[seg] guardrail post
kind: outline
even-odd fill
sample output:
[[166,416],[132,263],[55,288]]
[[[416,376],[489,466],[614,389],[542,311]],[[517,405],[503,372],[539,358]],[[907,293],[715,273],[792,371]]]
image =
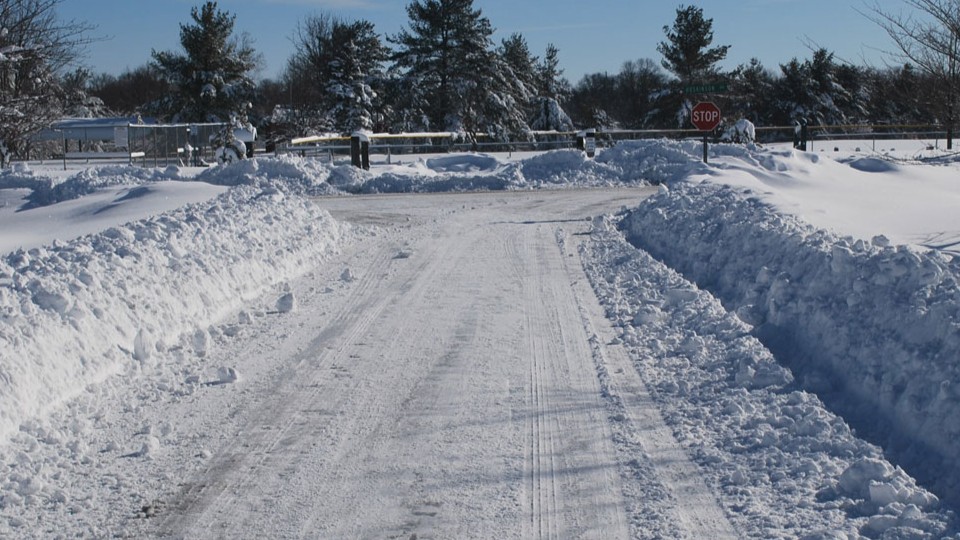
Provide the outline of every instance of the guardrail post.
[[587,157],[592,158],[595,156],[596,146],[596,129],[590,129],[585,132],[584,143],[584,150],[586,151]]
[[808,127],[805,119],[800,119],[795,122],[794,131],[794,148],[804,151],[807,151],[808,131]]
[[351,162],[354,167],[361,168],[365,170],[370,170],[369,151],[369,138],[364,134],[360,132],[354,132],[351,136],[350,142],[351,154]]
[[354,167],[358,168],[362,167],[360,152],[361,152],[360,145],[360,134],[355,133],[351,136],[350,143],[351,163]]

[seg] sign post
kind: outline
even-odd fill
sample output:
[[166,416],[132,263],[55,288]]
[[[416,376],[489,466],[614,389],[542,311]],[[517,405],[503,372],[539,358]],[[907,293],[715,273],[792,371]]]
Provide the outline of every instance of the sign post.
[[708,158],[708,134],[718,126],[722,117],[720,109],[713,102],[699,102],[693,108],[691,112],[691,123],[699,130],[704,132],[703,147],[703,162],[707,164]]

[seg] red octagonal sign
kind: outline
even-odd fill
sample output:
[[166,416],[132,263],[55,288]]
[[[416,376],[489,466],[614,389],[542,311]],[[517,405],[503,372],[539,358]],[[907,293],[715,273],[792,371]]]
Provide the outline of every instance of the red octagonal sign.
[[691,121],[696,128],[701,131],[712,131],[718,126],[721,120],[721,113],[719,108],[712,102],[699,102],[693,108],[691,114]]

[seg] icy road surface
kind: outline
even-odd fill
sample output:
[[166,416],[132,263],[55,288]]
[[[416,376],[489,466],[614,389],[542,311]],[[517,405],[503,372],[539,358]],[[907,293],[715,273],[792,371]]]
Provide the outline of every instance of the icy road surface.
[[164,503],[152,535],[195,538],[282,537],[365,538],[623,538],[631,536],[618,460],[598,376],[598,361],[605,358],[615,386],[629,389],[628,420],[642,435],[665,483],[675,490],[674,527],[677,537],[720,538],[736,536],[724,514],[663,421],[622,349],[612,344],[598,352],[591,336],[613,334],[583,272],[575,246],[594,216],[639,202],[649,189],[334,198],[317,201],[338,219],[385,229],[331,266],[337,288],[322,271],[294,287],[299,309],[275,318],[218,353],[244,375],[237,387],[224,388],[222,418],[191,418],[193,422],[227,423],[238,436],[217,442],[203,468]]

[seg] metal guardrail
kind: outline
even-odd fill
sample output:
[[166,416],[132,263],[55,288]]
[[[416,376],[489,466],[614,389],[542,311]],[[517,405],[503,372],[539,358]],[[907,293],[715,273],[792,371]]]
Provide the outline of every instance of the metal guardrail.
[[[387,134],[372,134],[364,136],[370,141],[369,152],[384,155],[390,164],[393,155],[400,155],[482,150],[502,152],[548,150],[560,148],[571,148],[575,146],[577,132],[547,132],[541,131],[532,133],[541,140],[513,141],[509,142],[497,141],[453,142],[458,134],[443,132]],[[350,141],[351,137],[332,135],[295,138],[288,143],[277,147],[276,154],[298,155],[302,157],[323,157],[333,162],[337,156],[351,153],[351,144],[343,144]]]
[[[367,135],[371,142],[369,149],[371,153],[386,155],[388,164],[393,155],[482,150],[507,152],[544,150],[577,147],[577,136],[583,132],[551,132],[534,132],[535,141],[480,141],[473,143],[444,142],[453,138],[454,134],[442,132],[431,133],[383,134]],[[836,139],[863,139],[873,141],[894,138],[934,138],[934,145],[939,145],[939,139],[946,139],[946,130],[942,126],[902,124],[850,124],[846,125],[807,125],[808,142]],[[331,135],[299,138],[279,147],[276,153],[326,158],[333,161],[338,155],[350,155],[349,137]],[[597,146],[610,146],[620,141],[659,138],[679,139],[703,137],[704,132],[694,129],[608,129],[596,131]],[[797,125],[755,127],[759,143],[795,142]],[[715,142],[720,139],[721,131],[717,130],[710,135]]]
[[[541,151],[568,148],[578,148],[578,138],[585,132],[532,131],[534,140],[511,141],[507,142],[481,139],[475,142],[456,142],[457,134],[443,132],[386,134],[369,134],[369,152],[383,157],[390,164],[395,156],[434,153],[480,151],[499,152]],[[871,142],[872,150],[876,150],[876,141],[886,139],[930,139],[930,147],[940,147],[941,139],[946,140],[946,127],[934,125],[893,124],[850,124],[846,125],[807,125],[809,150],[814,150],[814,143],[821,144],[829,140],[863,139]],[[184,145],[189,137],[195,140],[200,133],[187,133],[188,125],[162,126],[131,126],[129,153],[134,153],[132,163],[155,167],[173,164],[184,164]],[[350,137],[330,135],[294,139],[288,143],[276,146],[275,154],[297,155],[334,161],[351,155]],[[700,138],[705,134],[697,129],[596,129],[596,143],[598,147],[611,146],[621,141],[661,138],[675,139]],[[796,126],[761,126],[755,128],[758,143],[794,142]],[[212,148],[194,145],[194,156],[212,160]],[[719,130],[710,134],[714,141],[719,140]],[[66,157],[61,154],[53,159]]]

